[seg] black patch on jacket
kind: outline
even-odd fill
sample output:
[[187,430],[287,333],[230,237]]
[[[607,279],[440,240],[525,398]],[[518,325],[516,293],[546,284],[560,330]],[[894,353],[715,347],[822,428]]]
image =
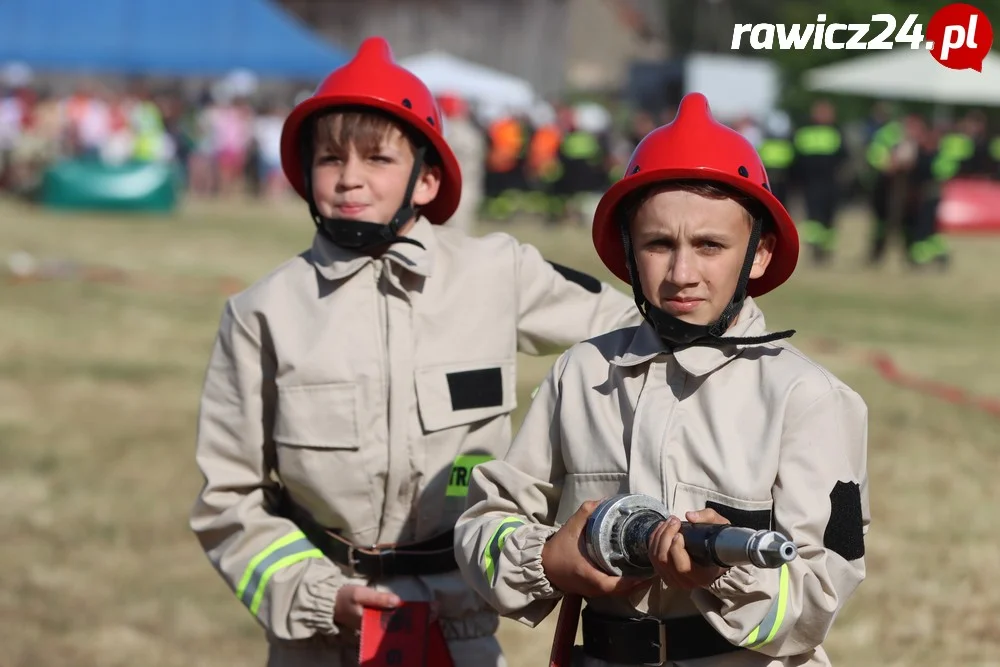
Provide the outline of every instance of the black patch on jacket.
[[561,275],[566,279],[574,283],[579,285],[591,293],[600,293],[602,288],[601,283],[599,280],[587,274],[554,262],[550,261],[548,263]]
[[838,481],[830,493],[831,513],[824,535],[824,546],[850,561],[863,557],[865,553],[860,487],[858,483]]
[[714,510],[721,516],[729,520],[732,525],[757,530],[767,530],[771,529],[772,514],[770,510],[746,510],[734,508],[714,501],[707,501],[706,507]]
[[469,409],[494,407],[503,405],[503,383],[501,367],[490,368],[448,373],[447,378],[452,406],[454,411]]

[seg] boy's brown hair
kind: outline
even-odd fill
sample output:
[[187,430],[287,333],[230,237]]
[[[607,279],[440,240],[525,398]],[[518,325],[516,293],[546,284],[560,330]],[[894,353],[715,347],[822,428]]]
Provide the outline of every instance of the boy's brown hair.
[[623,200],[619,207],[619,220],[624,224],[630,223],[643,204],[657,192],[667,189],[687,192],[711,199],[732,199],[743,207],[748,223],[752,224],[756,218],[762,221],[762,234],[773,233],[775,229],[773,220],[766,208],[755,199],[726,184],[707,180],[689,179],[657,183],[641,188]]
[[369,107],[344,107],[315,116],[311,124],[309,156],[317,145],[325,145],[337,152],[346,151],[352,143],[361,155],[367,156],[378,152],[384,141],[394,130],[400,132],[409,148],[411,155],[415,155],[419,146],[427,146],[424,161],[427,166],[440,166],[440,159],[427,141],[411,128],[391,115]]

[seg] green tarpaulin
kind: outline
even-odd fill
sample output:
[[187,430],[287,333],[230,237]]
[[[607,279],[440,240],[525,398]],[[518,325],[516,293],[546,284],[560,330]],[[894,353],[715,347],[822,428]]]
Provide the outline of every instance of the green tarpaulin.
[[108,165],[95,161],[74,160],[57,163],[47,170],[43,181],[41,199],[44,205],[55,208],[72,209],[161,212],[170,212],[175,208],[178,198],[178,179],[175,166],[169,164],[155,163],[132,163],[121,165]]

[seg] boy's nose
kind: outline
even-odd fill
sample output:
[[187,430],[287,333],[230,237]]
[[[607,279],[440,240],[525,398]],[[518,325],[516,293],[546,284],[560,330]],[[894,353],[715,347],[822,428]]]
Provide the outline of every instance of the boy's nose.
[[343,187],[355,187],[361,184],[361,160],[355,156],[350,156],[345,159],[341,172],[340,185]]
[[674,252],[668,275],[669,280],[677,286],[682,286],[697,283],[697,273],[691,249],[679,248]]

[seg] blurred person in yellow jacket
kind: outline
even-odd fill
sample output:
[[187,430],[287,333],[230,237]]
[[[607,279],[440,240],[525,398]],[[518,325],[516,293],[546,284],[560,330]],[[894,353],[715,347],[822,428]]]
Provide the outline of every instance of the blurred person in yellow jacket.
[[811,249],[814,261],[821,264],[829,261],[837,245],[836,218],[841,203],[843,172],[848,156],[847,150],[841,130],[837,127],[835,108],[828,100],[818,100],[812,105],[809,122],[795,130],[792,136],[794,159],[789,169],[796,186],[801,189],[806,204],[806,219],[800,223],[804,240]]

